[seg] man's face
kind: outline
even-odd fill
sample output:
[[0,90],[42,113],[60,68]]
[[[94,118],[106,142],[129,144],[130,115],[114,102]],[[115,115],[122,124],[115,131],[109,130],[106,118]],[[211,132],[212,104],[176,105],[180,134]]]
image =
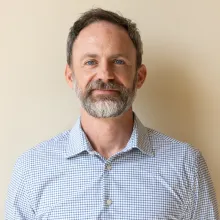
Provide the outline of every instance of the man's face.
[[138,82],[139,74],[136,68],[136,50],[126,31],[122,28],[108,22],[102,21],[91,24],[81,31],[73,45],[72,58],[72,67],[67,67],[66,77],[69,73],[73,75],[73,83],[76,93],[80,100],[83,108],[91,115],[94,117],[103,118],[119,116],[130,108],[135,96]]

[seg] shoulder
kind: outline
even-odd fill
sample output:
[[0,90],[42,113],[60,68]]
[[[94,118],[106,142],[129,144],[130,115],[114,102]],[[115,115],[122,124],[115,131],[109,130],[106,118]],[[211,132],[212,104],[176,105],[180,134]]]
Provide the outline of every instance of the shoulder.
[[167,135],[150,128],[146,128],[149,137],[149,141],[152,148],[154,152],[156,157],[163,158],[167,161],[171,161],[176,163],[185,164],[187,163],[191,165],[194,165],[201,156],[201,152],[193,146],[191,144],[177,140]]
[[27,151],[25,152],[20,156],[18,158],[16,162],[15,166],[18,167],[26,169],[33,167],[37,165],[41,165],[45,163],[47,163],[51,160],[59,160],[65,157],[66,149],[68,145],[69,141],[69,136],[70,130],[67,130],[47,140],[41,142]]
[[177,178],[182,180],[187,185],[193,186],[195,179],[202,173],[209,173],[204,169],[207,168],[205,160],[200,151],[188,143],[180,141],[152,129],[147,128],[148,132],[149,140],[151,146],[154,153],[154,162],[161,173],[169,173],[169,178],[173,179]]

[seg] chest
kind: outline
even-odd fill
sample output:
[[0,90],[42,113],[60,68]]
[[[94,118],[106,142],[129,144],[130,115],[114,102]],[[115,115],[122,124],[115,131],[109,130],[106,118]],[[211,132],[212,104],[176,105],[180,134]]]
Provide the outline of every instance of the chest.
[[88,160],[75,161],[64,167],[54,168],[50,167],[39,179],[32,182],[31,198],[35,203],[36,220],[56,220],[91,219],[89,220],[122,219],[138,220],[151,219],[183,219],[187,203],[187,185],[182,175],[178,172],[173,170],[169,167],[148,162],[144,160],[137,161],[132,159],[121,161],[104,162],[100,160]]

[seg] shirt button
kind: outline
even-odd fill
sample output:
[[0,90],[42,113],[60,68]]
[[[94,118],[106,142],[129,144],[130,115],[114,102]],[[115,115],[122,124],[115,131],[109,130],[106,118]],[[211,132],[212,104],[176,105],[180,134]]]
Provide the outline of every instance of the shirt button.
[[90,151],[89,154],[94,155],[96,154],[96,151]]
[[112,204],[112,200],[110,199],[109,198],[106,202],[106,205],[110,206]]
[[111,164],[107,164],[106,167],[107,170],[111,170],[112,167]]

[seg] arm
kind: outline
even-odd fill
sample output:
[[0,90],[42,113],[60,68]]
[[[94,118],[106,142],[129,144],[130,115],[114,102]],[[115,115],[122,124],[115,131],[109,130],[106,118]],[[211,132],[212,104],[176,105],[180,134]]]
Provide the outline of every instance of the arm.
[[15,165],[9,187],[8,194],[6,202],[6,210],[5,219],[8,220],[33,220],[35,219],[34,215],[34,211],[32,209],[30,205],[30,200],[29,196],[27,192],[27,189],[25,181],[25,164],[26,163],[22,162],[22,159],[18,159],[17,163]]
[[219,218],[217,202],[215,193],[211,178],[208,169],[207,165],[201,153],[197,153],[197,161],[195,169],[194,183],[194,187],[192,193],[192,202],[191,217],[190,219],[200,220],[201,219],[218,220]]

